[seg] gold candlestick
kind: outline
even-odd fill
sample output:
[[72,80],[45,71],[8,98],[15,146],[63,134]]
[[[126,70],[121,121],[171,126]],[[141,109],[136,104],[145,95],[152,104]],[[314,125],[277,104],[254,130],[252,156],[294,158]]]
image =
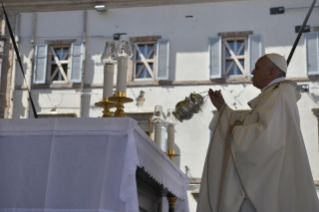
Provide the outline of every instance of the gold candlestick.
[[124,92],[116,92],[115,97],[110,97],[109,100],[110,100],[115,103],[116,103],[116,107],[117,109],[114,114],[114,117],[126,117],[126,115],[124,111],[124,104],[127,103],[133,102],[133,99],[126,97],[126,93]]
[[168,153],[167,154],[169,158],[173,161],[174,161],[174,158],[180,156],[179,154],[175,154],[175,150],[168,150]]
[[177,198],[178,197],[170,196],[172,197],[168,197],[169,205],[169,211],[175,211],[175,205]]
[[112,117],[112,115],[110,111],[110,108],[112,108],[116,107],[116,104],[108,99],[109,98],[103,98],[103,101],[95,103],[95,106],[99,107],[104,108],[103,112],[103,116],[101,117]]

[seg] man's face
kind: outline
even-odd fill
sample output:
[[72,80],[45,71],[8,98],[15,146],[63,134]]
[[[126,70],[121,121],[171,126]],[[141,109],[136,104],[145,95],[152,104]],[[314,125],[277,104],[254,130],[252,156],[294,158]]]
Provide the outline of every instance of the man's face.
[[255,69],[252,72],[253,77],[252,80],[254,86],[260,89],[261,89],[268,85],[272,80],[269,79],[269,73],[270,69],[268,63],[269,65],[269,61],[267,57],[266,56],[262,56],[264,57],[259,58],[255,65]]

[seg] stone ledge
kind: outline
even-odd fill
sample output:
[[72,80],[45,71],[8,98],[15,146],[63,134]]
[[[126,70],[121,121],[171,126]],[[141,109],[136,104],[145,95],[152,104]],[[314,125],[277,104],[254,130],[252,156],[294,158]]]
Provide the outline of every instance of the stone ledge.
[[[127,87],[139,87],[160,86],[164,87],[167,86],[180,86],[207,85],[213,85],[236,84],[251,84],[251,79],[249,78],[244,77],[240,78],[232,78],[222,79],[210,80],[188,81],[150,81],[132,82],[128,82]],[[81,85],[80,83],[71,83],[67,84],[52,84],[36,85],[32,85],[31,89],[78,89],[82,86]],[[310,82],[315,81],[309,77],[304,77],[302,78],[287,78],[287,80],[290,80],[296,82]],[[83,89],[87,89],[102,88],[103,86],[102,82],[98,84],[85,84]],[[15,89],[18,90],[26,90],[26,86],[16,86]],[[114,83],[114,87],[116,86]]]

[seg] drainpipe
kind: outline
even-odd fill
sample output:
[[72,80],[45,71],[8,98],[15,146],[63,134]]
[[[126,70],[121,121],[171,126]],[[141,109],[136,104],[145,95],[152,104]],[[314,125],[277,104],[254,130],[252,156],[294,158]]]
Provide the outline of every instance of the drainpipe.
[[82,75],[81,79],[80,92],[80,106],[79,117],[83,117],[83,113],[84,97],[83,93],[85,80],[85,76],[86,60],[86,47],[87,29],[87,11],[84,11],[83,34],[83,56],[82,67],[82,71],[81,75]]

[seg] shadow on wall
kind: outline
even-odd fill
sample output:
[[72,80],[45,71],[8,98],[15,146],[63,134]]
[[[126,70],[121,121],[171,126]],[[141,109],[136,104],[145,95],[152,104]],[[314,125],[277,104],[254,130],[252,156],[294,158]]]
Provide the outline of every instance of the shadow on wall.
[[[86,58],[85,81],[84,79],[85,84],[92,84],[103,83],[103,79],[104,65],[101,61],[101,57],[104,51],[105,46],[106,42],[113,41],[112,39],[101,39],[103,40],[97,39],[99,40],[89,40],[87,46]],[[96,74],[98,74],[103,77],[99,79],[99,82],[94,82],[94,78]]]
[[[34,118],[34,114],[32,108],[30,99],[29,95],[26,90],[21,90],[17,91],[16,89],[14,96],[13,114],[12,117],[15,118],[20,118],[27,117],[28,115],[27,107],[23,105],[25,104],[25,105],[29,104],[29,118]],[[21,51],[20,53],[20,57],[22,61],[22,63],[23,73],[22,71],[19,63],[16,61],[15,81],[15,86],[19,87],[26,84],[28,81],[30,76],[33,76],[33,70],[32,63],[28,64],[28,60],[32,57],[32,52],[30,51],[28,55],[26,54],[21,54]],[[32,94],[32,98],[37,112],[39,112],[40,107],[38,102],[39,98],[38,99],[38,94]],[[30,90],[33,83],[33,79],[31,78],[30,82],[27,86]],[[24,78],[23,74],[24,71],[25,76],[25,80]],[[15,51],[13,54],[16,55]]]
[[[94,75],[99,73],[100,71],[101,80],[100,78],[101,83],[103,83],[104,69],[104,64],[99,60],[95,61],[92,56],[96,56],[100,53],[96,52],[95,55],[89,55],[85,58],[87,58],[86,63],[86,68],[84,78],[85,76],[85,81],[84,79],[85,84],[93,84],[94,80]],[[95,104],[97,102],[102,101],[102,93],[99,97],[99,100],[95,102],[91,102],[92,100],[92,89],[87,89],[83,91],[82,113],[82,117],[84,118],[91,117],[92,113],[90,117],[90,111],[95,110],[100,110],[100,108],[96,107]],[[104,47],[98,49],[101,51],[101,55],[103,53],[104,49],[105,41],[102,46]]]
[[[23,99],[24,101],[25,96],[23,96],[23,92],[21,91],[17,92],[15,92],[14,98],[13,113],[12,118],[15,119],[19,119],[25,117],[26,117],[26,112],[27,114],[26,108],[23,104]],[[32,116],[34,117],[33,114]]]
[[[78,94],[68,93],[62,93],[64,92],[58,93],[53,93],[52,90],[40,90],[42,91],[33,90],[32,96],[33,100],[37,113],[47,114],[51,114],[58,116],[65,113],[76,114],[78,113],[79,108],[78,106],[74,106],[74,104],[75,103],[71,102],[68,107],[65,103],[67,101],[71,101],[70,99],[74,94],[78,99]],[[30,118],[34,118],[31,105],[30,106]]]
[[[40,113],[38,112],[42,111],[43,107],[42,109],[39,102],[39,96],[42,94],[40,93],[33,93],[32,96],[33,102],[37,113]],[[30,105],[29,118],[34,118],[34,112],[33,114],[31,103]],[[52,91],[48,91],[50,90],[46,91],[46,93],[52,93]]]
[[[90,59],[87,59],[86,62],[85,81],[84,79],[85,84],[93,84],[93,81],[95,85],[97,83],[95,82],[94,81],[94,76],[99,73],[96,72],[100,71],[100,76],[103,76],[103,68],[104,66],[102,62],[98,61],[96,61],[92,59],[93,55],[90,57]],[[98,83],[103,83],[103,77],[99,80],[102,81]]]
[[[33,71],[32,67],[28,67],[27,59],[28,60],[30,56],[31,55],[20,55],[21,61],[22,59],[22,64],[23,70],[25,74],[26,80],[30,80],[28,79],[28,75],[31,74],[26,72],[30,72],[34,72]],[[15,81],[16,85],[20,86],[24,84],[25,84],[25,82],[20,65],[17,61],[16,63],[16,72]],[[30,83],[31,83],[29,86],[28,84],[29,88],[33,82],[33,79],[31,79]]]
[[319,95],[314,93],[307,93],[310,98],[314,103],[319,104]]
[[83,97],[82,114],[83,116],[81,117],[86,118],[90,117],[90,110],[94,108],[93,107],[95,108],[94,104],[92,107],[91,102],[91,95],[86,95],[86,93],[90,93],[92,91],[84,91]]

